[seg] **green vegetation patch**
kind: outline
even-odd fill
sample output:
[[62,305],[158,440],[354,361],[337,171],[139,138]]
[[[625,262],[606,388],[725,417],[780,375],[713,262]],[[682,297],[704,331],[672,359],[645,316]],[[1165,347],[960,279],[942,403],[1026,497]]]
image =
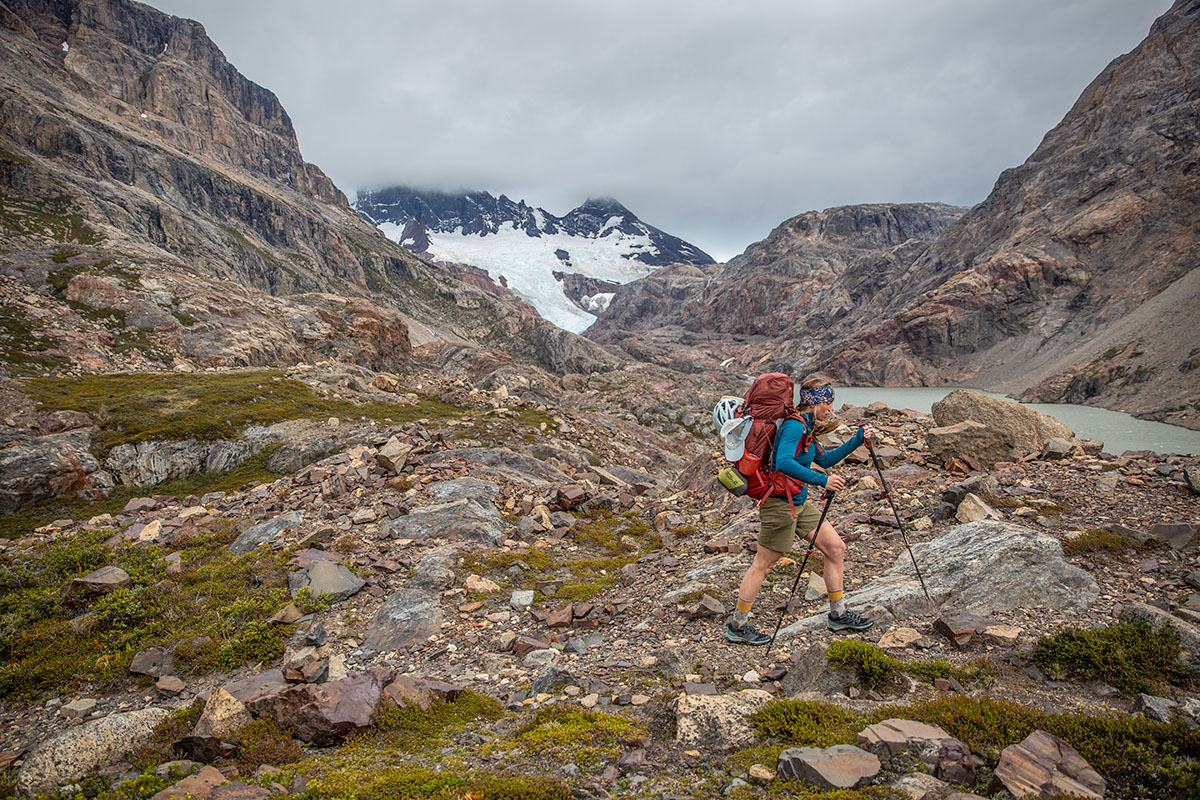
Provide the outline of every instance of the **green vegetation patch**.
[[29,318],[24,306],[2,305],[0,309],[0,360],[13,374],[21,377],[45,374],[66,368],[70,365],[69,359],[51,351],[59,344],[55,338],[38,332],[42,327]]
[[1128,695],[1161,690],[1166,683],[1187,688],[1196,684],[1196,673],[1179,662],[1180,646],[1177,635],[1170,627],[1155,632],[1144,620],[1130,623],[1118,623],[1108,627],[1089,630],[1072,629],[1052,637],[1042,637],[1035,646],[1033,661],[1051,677],[1056,679],[1101,680]]
[[562,800],[570,796],[567,787],[560,782],[535,777],[501,776],[464,769],[435,770],[428,767],[425,757],[438,757],[439,750],[449,745],[456,734],[485,725],[505,715],[498,702],[488,697],[467,691],[451,702],[433,704],[427,711],[413,705],[398,706],[385,702],[376,712],[374,730],[351,740],[331,753],[309,758],[288,769],[311,779],[304,796],[316,798],[355,798],[361,800],[380,798],[447,798],[475,797]]
[[71,198],[63,195],[37,200],[21,198],[0,194],[0,228],[6,236],[31,236],[58,242],[72,242],[84,245],[98,244],[103,238],[99,233],[86,224],[82,214],[78,213]]
[[622,740],[646,736],[645,729],[626,718],[559,704],[540,709],[514,732],[512,742],[519,748],[527,749],[543,757],[549,757],[556,763],[572,762],[585,769],[615,760],[623,751]]
[[[732,769],[744,769],[754,763],[776,764],[780,750],[796,746],[827,747],[837,743],[854,744],[858,731],[888,718],[902,718],[939,726],[986,760],[980,778],[994,768],[1004,747],[1020,742],[1038,728],[1066,740],[1106,779],[1111,797],[1168,798],[1195,796],[1200,784],[1200,730],[1193,730],[1180,720],[1169,725],[1138,715],[1093,716],[1047,713],[1002,700],[948,694],[922,704],[884,706],[867,713],[858,713],[815,701],[786,700],[770,703],[750,717],[750,721],[767,742],[732,755],[727,762]],[[967,788],[986,795],[985,785]]]
[[[282,655],[291,626],[267,624],[266,620],[290,600],[282,558],[262,548],[241,558],[231,555],[226,547],[238,534],[232,524],[221,522],[171,546],[182,554],[182,574],[168,577],[165,567],[166,548],[158,545],[132,545],[113,550],[104,542],[117,531],[110,529],[84,532],[19,553],[9,551],[0,556],[0,697],[34,698],[51,691],[68,692],[93,682],[109,687],[129,678],[127,668],[135,654],[151,646],[174,647],[175,670],[182,674],[234,668],[249,662],[270,661]],[[67,591],[71,580],[107,564],[123,568],[131,577],[133,585],[90,600],[80,593]]]
[[1150,549],[1148,545],[1101,528],[1092,528],[1080,535],[1066,540],[1062,544],[1064,553],[1069,557],[1090,553],[1105,552],[1117,555],[1124,555],[1131,549],[1139,551]]
[[43,410],[77,410],[89,413],[96,427],[92,444],[101,458],[119,444],[151,440],[182,440],[194,437],[201,440],[236,439],[246,426],[303,418],[325,418],[331,416],[404,422],[422,418],[444,418],[463,414],[463,409],[428,396],[412,407],[375,402],[356,405],[348,401],[320,398],[303,382],[284,378],[277,370],[211,374],[155,373],[102,375],[32,379],[27,384],[27,391]]
[[851,640],[838,640],[828,646],[827,657],[830,664],[836,668],[851,667],[856,670],[861,681],[867,686],[881,686],[894,680],[901,672],[931,681],[936,678],[951,678],[965,682],[978,679],[991,672],[982,663],[966,667],[955,667],[942,660],[902,661],[889,656],[876,646],[866,642]]

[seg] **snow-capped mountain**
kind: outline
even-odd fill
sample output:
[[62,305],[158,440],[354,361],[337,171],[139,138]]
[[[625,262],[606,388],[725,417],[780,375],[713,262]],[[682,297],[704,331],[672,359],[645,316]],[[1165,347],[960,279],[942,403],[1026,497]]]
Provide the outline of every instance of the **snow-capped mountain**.
[[487,192],[446,193],[396,187],[358,194],[355,210],[392,239],[413,252],[426,253],[436,259],[468,264],[485,269],[497,282],[503,277],[511,291],[529,301],[543,317],[568,330],[583,332],[595,318],[591,311],[604,310],[612,293],[570,298],[555,273],[577,274],[603,282],[624,283],[647,275],[657,267],[674,263],[713,264],[713,259],[698,248],[645,223],[614,199],[590,199],[561,218],[503,195],[496,197]]

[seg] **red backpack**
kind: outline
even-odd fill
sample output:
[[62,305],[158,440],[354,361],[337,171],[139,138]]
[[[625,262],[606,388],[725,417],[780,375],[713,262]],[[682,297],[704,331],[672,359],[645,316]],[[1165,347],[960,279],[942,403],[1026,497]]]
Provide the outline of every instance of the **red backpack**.
[[806,427],[797,452],[804,450],[812,440],[812,433],[803,417],[796,412],[793,405],[794,382],[788,375],[781,373],[765,373],[755,379],[735,415],[739,417],[750,416],[753,420],[745,442],[745,453],[735,466],[746,479],[746,494],[763,502],[769,497],[791,498],[802,490],[805,484],[774,469],[773,444],[780,425],[788,418],[800,419]]

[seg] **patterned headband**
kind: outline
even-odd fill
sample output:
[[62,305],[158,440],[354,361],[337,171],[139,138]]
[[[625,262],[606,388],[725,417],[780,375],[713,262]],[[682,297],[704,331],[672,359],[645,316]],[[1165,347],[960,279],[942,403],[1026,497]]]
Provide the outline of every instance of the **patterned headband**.
[[812,406],[824,403],[832,403],[834,398],[833,388],[829,384],[815,389],[806,389],[800,388],[798,396],[798,401],[800,405]]

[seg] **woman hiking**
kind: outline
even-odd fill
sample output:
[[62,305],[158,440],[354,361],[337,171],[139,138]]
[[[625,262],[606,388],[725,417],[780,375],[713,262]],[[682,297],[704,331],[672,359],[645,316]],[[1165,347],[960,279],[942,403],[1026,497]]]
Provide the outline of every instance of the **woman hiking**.
[[[769,644],[772,637],[757,630],[747,620],[766,576],[779,560],[793,549],[795,535],[799,533],[808,540],[822,515],[815,504],[807,500],[809,484],[838,492],[846,486],[845,479],[838,475],[825,475],[812,469],[813,462],[826,469],[837,464],[867,440],[866,431],[861,426],[852,438],[828,453],[818,445],[813,432],[817,425],[833,418],[833,389],[829,380],[820,374],[804,378],[798,393],[795,413],[780,424],[773,445],[773,469],[803,483],[802,488],[790,497],[767,497],[760,506],[760,531],[755,558],[740,583],[735,612],[724,628],[728,641],[756,646]],[[844,541],[827,518],[816,535],[815,546],[824,557],[824,575],[830,607],[827,624],[830,631],[864,631],[872,627],[874,621],[846,608],[844,597]]]

